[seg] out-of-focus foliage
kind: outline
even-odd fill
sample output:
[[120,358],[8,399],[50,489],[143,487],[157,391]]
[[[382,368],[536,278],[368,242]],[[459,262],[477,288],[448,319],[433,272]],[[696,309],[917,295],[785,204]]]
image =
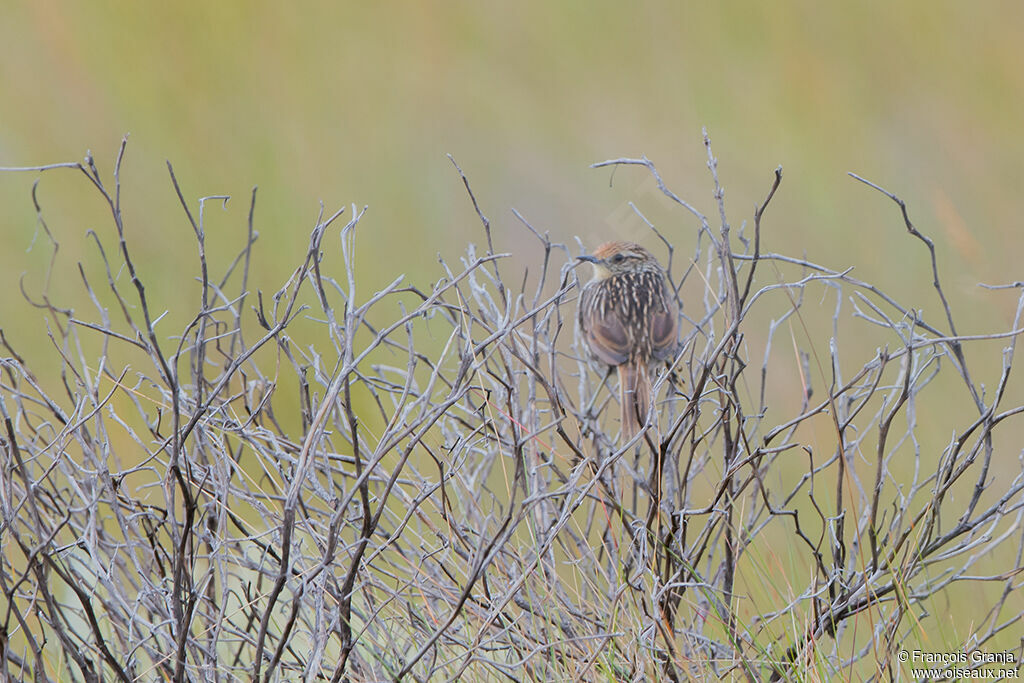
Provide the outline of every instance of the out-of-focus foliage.
[[[131,178],[148,196],[127,208],[129,218],[153,207],[165,208],[166,221],[132,224],[135,231],[151,231],[154,255],[179,242],[184,225],[174,211],[160,159],[171,158],[188,189],[244,196],[253,184],[261,185],[261,234],[278,252],[297,257],[319,201],[369,203],[379,237],[364,244],[365,269],[386,256],[400,269],[429,273],[429,254],[454,247],[452,224],[469,212],[443,154],[451,152],[470,174],[501,228],[513,206],[558,238],[579,234],[588,244],[626,230],[617,211],[636,192],[643,176],[622,174],[609,192],[607,173],[587,170],[587,164],[613,156],[647,154],[670,180],[708,210],[699,128],[707,125],[728,171],[724,181],[734,206],[752,206],[774,165],[784,164],[792,190],[779,198],[778,240],[826,260],[841,253],[857,264],[904,260],[910,246],[898,240],[885,204],[845,177],[849,169],[887,183],[912,203],[954,267],[964,269],[964,297],[977,279],[1011,272],[1021,247],[1015,208],[1024,166],[1024,88],[1018,36],[1024,10],[1018,3],[913,2],[909,3],[515,3],[304,4],[179,2],[167,4],[48,1],[5,4],[0,25],[0,165],[20,165],[79,159],[88,146],[107,164],[123,133],[132,133]],[[34,224],[24,176],[0,179],[2,269],[20,273]],[[921,259],[906,259],[907,282],[923,281],[927,272]],[[81,207],[64,206],[62,220],[81,220]]]

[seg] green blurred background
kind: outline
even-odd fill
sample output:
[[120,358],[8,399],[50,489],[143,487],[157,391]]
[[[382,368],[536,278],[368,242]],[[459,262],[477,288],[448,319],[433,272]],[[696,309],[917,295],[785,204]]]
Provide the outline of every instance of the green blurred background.
[[[924,253],[905,236],[891,204],[844,175],[852,169],[903,195],[920,228],[934,237],[959,299],[991,300],[974,289],[974,282],[1017,279],[1021,244],[1018,201],[1024,170],[1024,74],[1020,37],[1024,6],[1014,2],[792,3],[469,3],[141,3],[36,1],[4,3],[0,32],[0,165],[28,165],[80,159],[89,148],[108,172],[122,134],[129,133],[125,200],[132,233],[146,236],[138,257],[166,254],[189,235],[166,179],[165,158],[173,161],[187,197],[230,193],[236,199],[210,237],[242,225],[249,188],[260,185],[257,219],[265,273],[283,276],[301,253],[321,199],[331,208],[352,202],[371,206],[360,254],[369,282],[387,281],[394,269],[424,277],[436,273],[433,253],[457,254],[466,238],[480,238],[470,206],[444,154],[452,153],[465,170],[495,227],[498,248],[514,251],[522,242],[511,207],[560,240],[577,234],[590,246],[616,233],[624,200],[655,203],[640,171],[619,172],[611,189],[608,172],[587,169],[595,160],[645,154],[658,165],[671,188],[713,215],[700,128],[709,129],[736,225],[766,191],[775,165],[784,165],[786,178],[768,226],[770,248],[797,252],[893,285],[927,283]],[[34,229],[28,176],[1,175],[0,183],[3,284],[8,293],[25,266]],[[65,248],[74,250],[88,225],[63,176],[45,178],[39,192]],[[676,213],[678,223],[659,226],[684,246],[693,241],[692,223]],[[6,319],[18,305],[7,295],[0,310]],[[194,252],[186,241],[179,250],[184,259]],[[388,273],[372,265],[387,257]]]
[[[455,258],[483,233],[447,153],[463,167],[494,226],[496,248],[527,265],[540,253],[512,216],[513,207],[558,241],[579,236],[588,248],[615,236],[656,244],[627,209],[634,200],[687,255],[695,239],[694,220],[662,199],[639,169],[591,170],[591,162],[644,154],[657,164],[668,186],[710,216],[717,217],[700,129],[710,132],[734,227],[749,219],[781,163],[786,178],[765,219],[765,249],[806,257],[880,285],[936,323],[942,322],[925,249],[907,234],[894,204],[845,175],[854,170],[905,198],[918,229],[934,238],[951,302],[964,334],[1005,331],[1011,326],[1017,294],[981,290],[976,283],[1021,280],[1020,188],[1024,177],[1024,52],[1021,47],[1024,5],[1018,2],[704,3],[337,3],[203,2],[151,3],[6,1],[0,19],[0,166],[20,166],[79,160],[89,148],[108,174],[121,137],[131,134],[123,174],[126,223],[136,259],[159,313],[182,295],[181,274],[196,272],[194,240],[167,178],[165,159],[172,162],[187,199],[222,193],[235,197],[226,209],[206,208],[211,258],[224,265],[242,243],[251,187],[258,185],[254,279],[264,290],[278,287],[302,258],[322,200],[330,210],[352,203],[371,207],[359,232],[360,288],[366,294],[405,271],[421,287],[440,275],[434,254]],[[42,290],[50,249],[38,234],[29,191],[37,174],[0,174],[0,326],[19,350],[54,359],[45,342],[46,324],[18,293],[20,275],[33,296]],[[51,293],[59,304],[85,306],[72,265],[79,259],[96,260],[84,233],[95,228],[112,249],[110,220],[91,188],[74,171],[46,173],[38,194],[62,250]],[[930,413],[921,419],[939,449],[949,440],[949,416]],[[978,379],[996,385],[1001,344],[987,344]],[[1019,444],[1004,443],[1008,473],[1015,473]],[[876,339],[865,339],[856,367],[872,356]],[[977,415],[969,406],[954,422],[962,427]],[[827,366],[827,336],[813,341]],[[823,303],[827,330],[834,297]],[[336,231],[325,242],[337,249]]]

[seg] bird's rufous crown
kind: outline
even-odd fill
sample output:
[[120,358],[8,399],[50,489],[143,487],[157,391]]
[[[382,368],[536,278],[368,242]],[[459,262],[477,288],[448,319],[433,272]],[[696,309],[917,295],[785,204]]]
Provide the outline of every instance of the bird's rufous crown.
[[632,255],[653,258],[649,251],[640,245],[635,243],[623,241],[609,241],[597,247],[593,252],[593,256],[603,260],[622,252],[632,253]]

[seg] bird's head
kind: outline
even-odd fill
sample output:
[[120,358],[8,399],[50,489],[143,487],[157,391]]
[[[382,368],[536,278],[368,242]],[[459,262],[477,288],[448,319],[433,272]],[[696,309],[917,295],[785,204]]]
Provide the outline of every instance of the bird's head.
[[653,267],[660,268],[656,259],[648,250],[636,243],[620,241],[611,241],[601,245],[590,255],[580,256],[577,260],[590,262],[594,268],[594,278],[600,280],[621,273],[635,272]]

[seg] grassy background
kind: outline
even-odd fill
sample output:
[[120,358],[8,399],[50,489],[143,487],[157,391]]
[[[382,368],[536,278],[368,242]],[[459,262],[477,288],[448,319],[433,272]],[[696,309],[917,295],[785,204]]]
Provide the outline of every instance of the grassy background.
[[[79,159],[88,147],[108,168],[121,135],[130,133],[128,212],[157,254],[183,236],[162,160],[174,162],[189,197],[222,193],[241,198],[260,185],[260,232],[275,254],[299,255],[319,202],[370,204],[375,238],[363,240],[364,264],[384,257],[416,275],[434,272],[424,253],[454,249],[475,230],[468,205],[444,155],[451,152],[466,170],[498,228],[499,246],[516,251],[510,207],[562,239],[577,234],[590,246],[622,229],[608,220],[635,191],[643,176],[621,173],[610,191],[607,171],[589,171],[589,163],[616,156],[645,154],[658,164],[670,186],[712,213],[700,136],[702,125],[712,134],[737,224],[766,189],[773,167],[783,164],[787,180],[775,210],[770,237],[779,248],[804,249],[815,260],[846,263],[923,287],[925,262],[915,244],[901,237],[892,208],[844,175],[850,169],[888,186],[909,201],[919,225],[939,241],[943,259],[968,298],[977,279],[1011,278],[1021,246],[1016,203],[1024,167],[1024,138],[1018,132],[1024,101],[1017,32],[1024,9],[1008,1],[977,8],[954,2],[865,3],[853,8],[820,8],[818,3],[698,3],[688,9],[654,4],[570,3],[501,9],[469,3],[287,7],[277,3],[176,3],[172,6],[43,1],[7,7],[0,31],[0,164],[25,165]],[[25,176],[2,176],[4,271],[21,272],[33,224]],[[78,223],[77,211],[67,207],[53,218]],[[664,225],[681,242],[693,236],[676,225]],[[292,258],[261,265],[283,271]],[[244,201],[235,201],[235,219],[244,216]],[[388,275],[368,266],[367,277]]]
[[[923,246],[907,236],[891,202],[845,176],[854,170],[903,196],[919,229],[934,238],[961,334],[1006,330],[1013,316],[1014,294],[982,292],[975,283],[1020,280],[1020,180],[1024,175],[1024,73],[1020,68],[1019,29],[1024,13],[1020,3],[917,2],[822,6],[818,3],[694,3],[693,7],[614,2],[484,6],[474,3],[292,6],[268,2],[143,4],[39,1],[6,6],[0,26],[0,165],[31,165],[79,159],[88,147],[108,172],[122,134],[131,133],[124,179],[127,226],[150,293],[173,316],[183,268],[194,269],[194,244],[165,172],[164,159],[172,160],[187,199],[217,193],[236,197],[225,211],[208,207],[210,252],[225,258],[241,244],[249,191],[258,184],[256,272],[264,288],[281,283],[301,257],[322,199],[330,209],[350,202],[371,206],[360,235],[361,292],[369,292],[405,271],[419,285],[437,277],[435,252],[454,257],[481,232],[446,152],[464,168],[495,227],[496,248],[527,264],[537,257],[510,213],[513,207],[559,241],[579,236],[587,247],[613,237],[636,237],[655,246],[623,208],[633,199],[686,254],[694,236],[693,221],[668,207],[641,172],[592,170],[587,165],[611,157],[648,155],[672,188],[709,215],[715,215],[701,138],[702,125],[712,136],[736,227],[766,193],[774,166],[783,165],[787,178],[766,219],[766,248],[831,265],[896,292],[936,323],[942,319]],[[48,354],[43,323],[16,291],[22,271],[29,292],[39,292],[49,252],[39,242],[29,192],[33,176],[0,176],[0,285],[0,325],[19,349]],[[102,208],[83,182],[69,171],[45,176],[38,190],[66,266],[87,258],[86,229],[110,230]],[[947,442],[954,402],[933,412],[935,444]],[[64,269],[54,275],[55,298],[79,290]],[[979,371],[997,377],[999,352],[991,345]],[[826,338],[799,342],[828,352]],[[1002,443],[1011,461],[1019,446]],[[865,354],[880,342],[864,337]],[[826,326],[831,301],[822,303]]]

